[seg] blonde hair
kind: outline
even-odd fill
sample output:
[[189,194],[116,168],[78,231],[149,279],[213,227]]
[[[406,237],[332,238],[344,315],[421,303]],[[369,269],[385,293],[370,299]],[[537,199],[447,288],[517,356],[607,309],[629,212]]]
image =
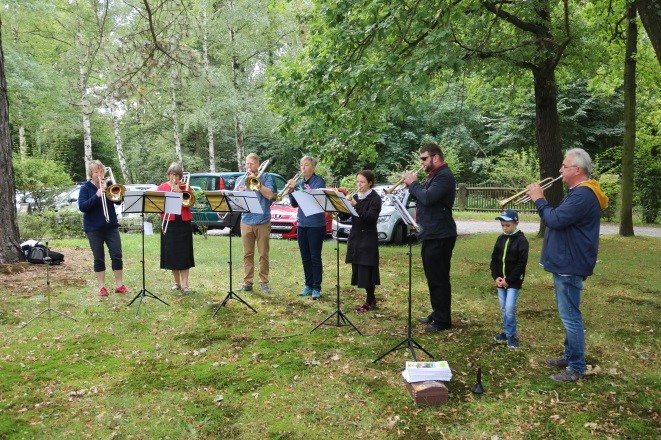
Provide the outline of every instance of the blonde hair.
[[102,168],[106,169],[104,165],[101,161],[97,160],[90,160],[87,165],[87,174],[88,178],[92,179],[92,173],[97,169]]
[[260,163],[260,157],[255,153],[249,153],[246,157],[246,159],[251,158],[251,159],[255,159],[258,164]]

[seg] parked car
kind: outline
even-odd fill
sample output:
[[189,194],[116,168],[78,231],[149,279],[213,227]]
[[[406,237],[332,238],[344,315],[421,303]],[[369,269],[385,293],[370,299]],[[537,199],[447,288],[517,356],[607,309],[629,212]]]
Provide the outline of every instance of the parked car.
[[[296,239],[297,237],[297,213],[299,208],[291,206],[289,197],[284,197],[281,201],[274,203],[271,207],[271,238]],[[331,236],[332,230],[332,218],[330,214],[326,212],[326,234]]]
[[[397,197],[410,214],[414,218],[416,201],[409,193],[408,189],[397,190],[388,198],[384,192],[388,185],[377,185],[373,188],[382,197],[382,206],[377,224],[377,229],[379,242],[386,243],[403,244],[408,233],[407,227],[399,212],[394,205],[390,197]],[[346,221],[334,222],[333,227],[333,237],[343,241],[347,239],[351,228],[351,218]]]
[[[193,226],[197,229],[204,227],[211,229],[222,229],[227,227],[231,227],[231,233],[237,236],[240,235],[240,223],[239,221],[240,213],[231,213],[225,216],[219,216],[220,213],[211,210],[211,208],[205,197],[198,197],[196,204],[191,209],[193,217]],[[244,175],[245,172],[209,172],[205,173],[191,173],[189,184],[193,187],[199,187],[202,191],[233,190],[237,179]],[[278,174],[269,173],[273,180],[275,185],[276,193],[280,191],[286,184],[286,180]]]

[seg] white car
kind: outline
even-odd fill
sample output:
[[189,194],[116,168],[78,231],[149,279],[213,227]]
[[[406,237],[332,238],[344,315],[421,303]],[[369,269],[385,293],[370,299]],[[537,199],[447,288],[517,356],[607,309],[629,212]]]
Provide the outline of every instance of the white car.
[[[415,209],[416,203],[414,198],[410,196],[408,189],[396,190],[390,197],[384,192],[390,185],[375,185],[374,190],[382,197],[382,206],[377,224],[377,229],[379,242],[386,243],[401,244],[405,243],[405,238],[409,232],[406,224],[399,211],[394,204],[391,198],[396,197],[406,209],[413,219],[415,214]],[[333,237],[343,241],[347,239],[351,228],[351,219],[347,222],[342,221],[338,222],[334,218],[333,222],[332,233]]]
[[[73,187],[57,196],[53,204],[53,209],[56,210],[65,209],[78,210],[78,200],[80,189],[82,185],[74,185]],[[124,185],[126,191],[140,191],[155,190],[158,186],[147,182],[147,184],[128,184]],[[121,219],[124,207],[124,203],[118,205],[114,205],[118,218]]]

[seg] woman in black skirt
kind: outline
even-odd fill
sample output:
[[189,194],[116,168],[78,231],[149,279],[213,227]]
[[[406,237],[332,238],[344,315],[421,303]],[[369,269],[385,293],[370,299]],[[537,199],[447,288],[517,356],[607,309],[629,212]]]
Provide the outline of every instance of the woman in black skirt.
[[364,313],[376,307],[375,286],[380,284],[378,239],[377,232],[377,225],[382,203],[380,195],[372,189],[375,181],[375,174],[370,170],[362,170],[356,174],[357,193],[351,198],[351,202],[359,216],[352,216],[352,226],[348,238],[347,252],[345,261],[352,264],[352,271],[351,284],[366,289],[366,302],[355,309],[359,312]]
[[[182,207],[181,215],[167,214],[162,213],[160,217],[168,223],[166,231],[161,230],[161,247],[160,268],[172,271],[174,279],[172,290],[180,290],[184,293],[189,293],[189,269],[195,266],[193,248],[193,242],[192,215],[189,207]],[[167,172],[168,181],[158,186],[157,191],[176,192],[181,192],[180,182],[183,176],[183,167],[177,163],[172,163]]]

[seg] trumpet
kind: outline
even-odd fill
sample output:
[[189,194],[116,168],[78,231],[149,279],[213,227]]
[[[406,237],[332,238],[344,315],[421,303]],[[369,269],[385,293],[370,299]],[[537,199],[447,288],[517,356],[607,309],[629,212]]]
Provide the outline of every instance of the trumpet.
[[[403,184],[404,179],[402,176],[402,178],[390,187],[385,190],[384,193],[387,194],[391,194]],[[416,174],[416,175],[421,172],[424,168],[424,166],[421,166],[421,167],[413,173]]]
[[250,173],[246,172],[245,185],[249,190],[254,191],[260,191],[262,185],[260,179],[261,176],[266,169],[270,163],[270,158],[261,163],[255,176],[250,175]]
[[[291,190],[291,188],[287,185],[285,185],[277,194],[275,198],[277,202],[278,201],[281,201]],[[302,173],[300,170],[291,180],[295,180],[296,181],[301,177]]]
[[[530,196],[526,194],[527,190],[527,188],[509,197],[498,202],[500,208],[502,209],[506,206],[511,203],[514,205],[516,205],[529,202],[531,200]],[[560,175],[556,178],[548,177],[537,182],[536,182],[542,189],[546,189],[552,186],[554,182],[555,182],[564,176]]]

